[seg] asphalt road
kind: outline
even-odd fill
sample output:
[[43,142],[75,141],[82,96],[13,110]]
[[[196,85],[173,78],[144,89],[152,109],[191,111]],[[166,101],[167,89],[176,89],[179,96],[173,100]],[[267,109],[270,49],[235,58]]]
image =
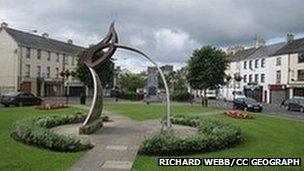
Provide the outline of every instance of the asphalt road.
[[[286,111],[283,107],[282,109],[279,105],[269,104],[263,104],[263,111],[260,113],[262,114],[291,118],[298,119],[304,121],[304,113],[292,111]],[[212,107],[217,107],[227,109],[232,109],[232,103],[222,101],[218,100],[208,100],[208,105]],[[64,97],[49,97],[47,98],[43,98],[44,102],[48,103],[52,102],[51,103],[57,102],[64,103],[66,102],[66,98]],[[77,97],[70,97],[69,100],[69,104],[78,104],[80,103],[80,99]],[[105,98],[105,102],[114,102],[115,100],[111,98]],[[86,103],[89,104],[91,103],[91,98],[87,98],[87,99]],[[200,102],[199,98],[196,102],[196,104],[199,104]],[[119,102],[128,102],[125,100],[119,100]],[[0,104],[0,108],[4,108],[4,106]],[[135,102],[130,102],[133,103]]]

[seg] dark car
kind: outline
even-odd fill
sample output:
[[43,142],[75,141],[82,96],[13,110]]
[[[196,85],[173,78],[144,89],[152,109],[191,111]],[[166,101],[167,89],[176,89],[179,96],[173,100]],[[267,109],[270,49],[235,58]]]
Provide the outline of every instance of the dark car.
[[238,98],[234,100],[233,101],[233,108],[236,109],[246,110],[253,111],[261,112],[263,109],[262,105],[254,99],[250,98]]
[[41,98],[36,97],[36,96],[31,93],[21,92],[10,92],[12,93],[8,93],[1,96],[1,104],[2,104],[6,107],[11,106],[9,105],[20,106],[25,106],[36,105],[40,105],[42,101]]
[[287,110],[297,111],[304,112],[304,99],[296,98],[291,98],[293,99],[289,99],[282,102],[282,106]]

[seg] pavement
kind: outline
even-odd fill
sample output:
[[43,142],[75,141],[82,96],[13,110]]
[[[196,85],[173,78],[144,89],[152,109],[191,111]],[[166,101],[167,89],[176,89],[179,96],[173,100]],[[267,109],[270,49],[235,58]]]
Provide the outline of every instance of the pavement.
[[[85,170],[92,171],[112,171],[131,170],[134,161],[138,151],[139,147],[143,140],[155,133],[160,132],[162,125],[160,121],[158,120],[141,121],[141,122],[132,120],[127,117],[111,113],[107,114],[113,122],[105,122],[103,127],[94,133],[90,135],[79,135],[78,131],[80,124],[65,125],[53,128],[53,130],[59,133],[64,134],[75,136],[79,138],[90,139],[90,141],[94,143],[95,147],[91,150],[85,153],[83,157],[70,168],[71,171],[81,171]],[[173,130],[179,133],[177,135],[187,136],[192,135],[198,131],[194,128],[183,126],[173,125]]]

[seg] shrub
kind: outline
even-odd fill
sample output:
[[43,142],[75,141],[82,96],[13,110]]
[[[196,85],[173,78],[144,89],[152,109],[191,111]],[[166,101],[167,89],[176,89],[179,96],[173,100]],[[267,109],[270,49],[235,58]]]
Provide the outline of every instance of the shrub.
[[135,92],[129,91],[125,91],[127,92],[123,92],[120,97],[120,98],[134,101],[138,100],[142,100],[143,99],[143,95],[139,94],[138,94]]
[[48,129],[52,127],[64,124],[76,123],[81,122],[85,119],[85,115],[79,114],[80,113],[73,115],[63,115],[65,116],[58,115],[43,117],[37,117],[24,120],[16,122],[13,126],[13,129],[11,133],[11,137],[16,140],[24,143],[56,151],[74,152],[86,150],[93,148],[93,144],[88,141],[84,140],[77,139],[69,136],[58,134],[53,131]]
[[241,142],[241,132],[240,128],[234,126],[229,124],[219,122],[219,121],[193,116],[176,116],[172,118],[172,123],[177,124],[189,126],[198,128],[198,133],[193,136],[185,138],[179,137],[169,130],[163,132],[155,135],[151,138],[144,141],[140,147],[139,153],[147,155],[168,155],[185,154],[197,152],[202,152],[219,150],[225,148],[235,145]]
[[255,118],[247,113],[248,112],[237,110],[227,110],[229,111],[225,111],[224,114],[228,115],[229,117],[241,119],[251,119]]
[[190,101],[190,100],[192,97],[192,95],[190,93],[186,92],[175,92],[177,93],[173,93],[172,96],[171,95],[173,101],[183,102]]

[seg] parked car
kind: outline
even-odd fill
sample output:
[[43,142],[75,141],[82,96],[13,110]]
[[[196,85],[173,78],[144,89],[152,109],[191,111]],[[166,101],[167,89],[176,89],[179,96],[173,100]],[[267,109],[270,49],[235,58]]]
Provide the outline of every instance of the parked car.
[[284,100],[281,105],[283,107],[287,110],[297,111],[304,112],[304,99],[300,98],[291,98],[293,99]]
[[1,104],[2,104],[6,107],[11,106],[9,105],[20,106],[25,106],[36,105],[40,105],[42,101],[42,99],[38,97],[37,97],[31,93],[21,92],[10,92],[12,93],[8,93],[1,96]]
[[263,109],[262,104],[258,102],[254,99],[250,98],[238,98],[233,100],[233,108],[236,109],[246,110],[253,111],[261,112]]

